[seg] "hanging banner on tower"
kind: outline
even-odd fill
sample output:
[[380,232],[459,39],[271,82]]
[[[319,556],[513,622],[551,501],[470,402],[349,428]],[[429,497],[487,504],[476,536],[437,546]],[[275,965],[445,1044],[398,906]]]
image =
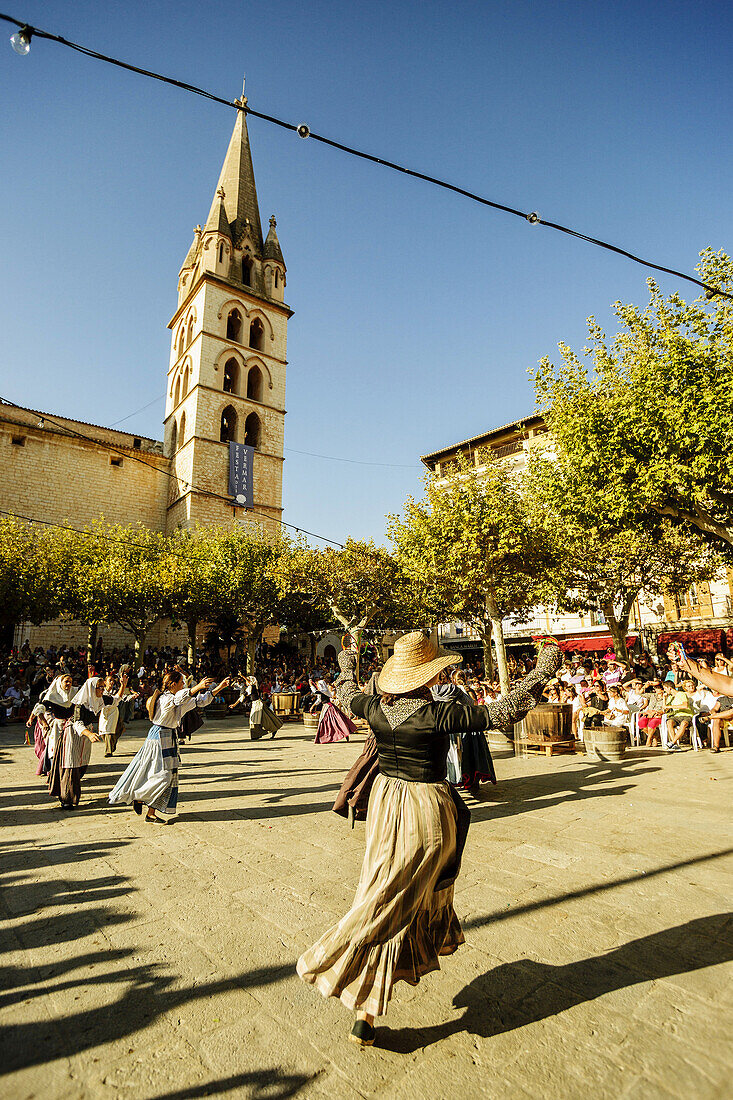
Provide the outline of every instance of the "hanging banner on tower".
[[235,507],[253,508],[253,465],[254,447],[230,441],[229,446],[229,492],[232,498],[232,502]]

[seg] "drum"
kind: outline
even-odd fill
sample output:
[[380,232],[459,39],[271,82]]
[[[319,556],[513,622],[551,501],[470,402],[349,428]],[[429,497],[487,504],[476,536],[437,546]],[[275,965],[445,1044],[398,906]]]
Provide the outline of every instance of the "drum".
[[515,737],[532,744],[542,744],[548,742],[568,742],[573,741],[572,725],[572,704],[560,704],[540,703],[524,717],[522,721],[515,724]]
[[298,703],[299,697],[297,693],[282,692],[280,693],[273,693],[271,698],[272,708],[275,714],[279,717],[291,717],[298,714]]

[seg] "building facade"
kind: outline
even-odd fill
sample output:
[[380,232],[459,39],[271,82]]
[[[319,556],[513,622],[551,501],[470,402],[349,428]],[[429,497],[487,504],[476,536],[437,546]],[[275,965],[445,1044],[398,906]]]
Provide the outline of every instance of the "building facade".
[[[0,510],[28,520],[66,524],[78,528],[99,519],[122,524],[137,523],[166,532],[200,523],[228,525],[243,519],[277,531],[281,520],[286,376],[287,324],[292,312],[285,303],[286,269],[273,216],[263,238],[245,111],[239,110],[205,226],[198,226],[178,277],[176,310],[170,322],[171,344],[162,440],[156,440],[30,408],[0,403]],[[253,506],[249,511],[234,507],[228,496],[229,441],[253,446]],[[15,641],[28,637],[33,645],[60,641],[59,623],[35,627],[19,624]],[[83,624],[63,624],[63,639],[72,645],[86,638]],[[151,631],[152,644],[174,640],[168,623]],[[117,627],[101,631],[110,645],[130,641]]]
[[[640,596],[632,610],[627,641],[652,653],[666,648],[672,639],[680,640],[694,652],[733,651],[733,570],[723,570],[713,581],[695,584],[683,596],[659,598]],[[513,473],[521,473],[531,448],[548,444],[547,427],[540,415],[533,415],[422,456],[421,460],[428,470],[439,477],[447,472],[461,454],[473,460],[479,472],[486,453]],[[614,647],[601,611],[567,612],[557,608],[537,607],[520,625],[506,620],[503,624],[507,649],[523,650],[530,647],[534,636],[548,632],[557,637],[564,649],[570,652],[602,653]],[[483,645],[468,623],[441,623],[438,629],[441,644],[465,653],[468,659],[481,659]]]

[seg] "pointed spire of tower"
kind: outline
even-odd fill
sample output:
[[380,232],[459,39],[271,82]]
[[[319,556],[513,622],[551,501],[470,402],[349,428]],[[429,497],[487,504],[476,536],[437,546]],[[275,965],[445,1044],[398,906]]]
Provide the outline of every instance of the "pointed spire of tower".
[[194,235],[192,243],[182,266],[181,271],[182,271],[194,266],[197,258],[200,246],[202,231],[201,226],[197,225],[194,230]]
[[276,220],[273,214],[269,220],[270,229],[264,244],[263,253],[263,258],[275,261],[285,266],[280,244],[276,231]]
[[205,227],[204,232],[217,232],[231,239],[231,233],[229,221],[226,211],[225,204],[225,193],[223,187],[218,187]]
[[240,108],[222,168],[207,225],[214,215],[218,227],[219,221],[218,207],[219,201],[218,192],[223,189],[225,195],[223,205],[233,238],[235,243],[245,227],[247,220],[255,249],[261,250],[263,242],[258,204],[246,119],[246,97],[235,101]]

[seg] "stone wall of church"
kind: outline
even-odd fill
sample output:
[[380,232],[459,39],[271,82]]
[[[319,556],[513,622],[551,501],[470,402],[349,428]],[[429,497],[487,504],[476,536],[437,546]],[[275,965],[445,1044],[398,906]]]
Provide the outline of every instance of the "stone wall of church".
[[[162,456],[157,442],[109,429],[68,421],[73,429],[117,448],[121,453],[112,452],[97,444],[69,436],[54,426],[39,427],[40,415],[10,406],[0,406],[0,506],[5,511],[35,520],[64,524],[79,528],[101,518],[111,523],[128,524],[139,522],[152,529],[163,530],[165,525],[169,462]],[[28,637],[32,645],[86,644],[86,625],[65,620],[35,626],[22,624],[18,631],[21,641]],[[129,644],[129,637],[116,624],[101,628],[109,646]],[[158,644],[156,627],[150,637]],[[53,416],[53,420],[63,424],[63,418]],[[138,454],[146,464],[136,459]]]
[[[169,463],[161,454],[152,449],[133,449],[134,436],[82,424],[77,425],[80,431],[110,442],[123,453],[115,453],[96,444],[68,436],[56,428],[38,427],[38,415],[30,415],[12,406],[0,406],[0,484],[3,510],[41,521],[48,521],[80,527],[102,517],[109,522],[125,524],[139,522],[153,529],[164,530]],[[137,460],[136,453],[147,465]],[[144,440],[150,446],[154,441]]]

